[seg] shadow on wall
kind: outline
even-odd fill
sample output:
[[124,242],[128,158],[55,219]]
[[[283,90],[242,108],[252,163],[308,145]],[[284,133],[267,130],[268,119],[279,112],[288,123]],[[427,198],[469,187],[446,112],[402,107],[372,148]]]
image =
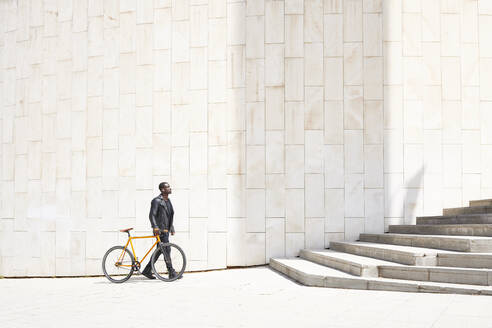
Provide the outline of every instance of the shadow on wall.
[[404,199],[404,224],[416,224],[416,216],[421,216],[423,213],[423,181],[424,177],[425,167],[421,167],[419,171],[406,183],[405,188],[406,191]]

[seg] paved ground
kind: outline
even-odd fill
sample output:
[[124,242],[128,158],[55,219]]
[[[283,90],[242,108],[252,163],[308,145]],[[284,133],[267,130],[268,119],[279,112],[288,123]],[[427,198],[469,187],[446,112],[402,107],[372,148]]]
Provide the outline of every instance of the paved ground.
[[154,324],[160,327],[332,327],[376,327],[380,328],[415,327],[492,327],[492,297],[346,290],[304,287],[265,267],[184,274],[184,278],[176,282],[167,283],[156,280],[148,280],[139,275],[120,285],[110,283],[104,278],[0,279],[0,327],[149,327]]

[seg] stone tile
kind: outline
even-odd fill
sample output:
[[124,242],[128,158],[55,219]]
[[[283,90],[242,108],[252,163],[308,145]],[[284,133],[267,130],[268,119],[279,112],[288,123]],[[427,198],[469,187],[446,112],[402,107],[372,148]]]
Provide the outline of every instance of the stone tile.
[[229,130],[238,131],[243,131],[246,129],[244,117],[245,117],[246,106],[245,101],[245,88],[235,88],[233,89],[228,89],[228,105],[227,126]]
[[383,156],[383,145],[366,145],[364,148],[364,164],[365,168],[364,183],[365,188],[383,188],[384,185],[383,168],[384,161]]
[[208,54],[209,60],[226,60],[226,53],[227,31],[227,23],[226,19],[220,19],[210,19],[208,27],[209,29],[208,36]]
[[285,257],[285,223],[284,218],[266,218],[266,262],[270,262],[270,258],[281,257]]
[[212,62],[209,53],[209,57],[208,72],[216,72],[213,76],[209,73],[209,103],[218,103],[226,101],[226,63],[223,61]]
[[[194,175],[190,177],[190,198],[193,202],[190,202],[189,210],[189,214],[191,218],[205,218],[207,221],[208,213],[208,200],[207,179],[207,175]],[[207,231],[206,225],[204,230]]]
[[245,46],[232,46],[228,47],[227,56],[227,61],[228,67],[227,74],[228,72],[227,80],[227,84],[229,87],[236,88],[245,87],[246,74],[245,59]]
[[209,145],[227,145],[227,127],[226,125],[227,121],[221,118],[226,115],[227,108],[226,104],[209,104],[208,113],[208,119],[209,125],[208,129],[209,133],[208,138]]
[[323,43],[306,43],[304,47],[304,82],[305,86],[323,86]]
[[153,34],[153,49],[171,49],[172,36],[171,32],[172,20],[171,8],[165,8],[161,9],[154,9]]
[[213,233],[208,233],[207,246],[208,246],[207,253],[207,264],[210,269],[221,268],[226,268],[227,263],[226,262],[227,256],[226,252],[227,246],[227,233]]
[[184,189],[189,188],[190,179],[189,164],[189,147],[172,147],[171,152],[171,173],[174,186],[177,189]]
[[102,176],[103,190],[118,190],[119,188],[118,151],[114,150],[107,149],[102,151]]
[[464,2],[462,10],[462,17],[463,17],[462,21],[467,22],[467,24],[461,24],[461,38],[462,42],[467,43],[475,43],[479,41],[479,18],[477,4],[473,2]]
[[103,109],[103,149],[118,149],[118,143],[119,121],[119,113],[117,109]]
[[209,2],[209,17],[226,17],[227,11],[226,2],[222,0],[212,0],[210,1]]
[[121,54],[119,62],[120,62],[119,77],[119,88],[120,94],[135,93],[136,89],[136,57],[134,53],[128,53],[126,54]]
[[[343,14],[328,14],[324,16],[324,56],[343,56]],[[325,12],[326,10],[326,3],[325,5]]]
[[440,41],[441,18],[440,11],[440,0],[431,0],[422,2],[422,41]]
[[422,58],[418,57],[404,57],[403,61],[404,73],[404,99],[409,100],[422,100],[423,86],[423,63]]
[[246,246],[245,219],[227,219],[227,266],[244,266],[246,263]]
[[325,78],[324,82],[325,88],[325,100],[343,100],[344,70],[343,72],[344,63],[342,58],[324,58],[324,66]]
[[207,46],[208,37],[207,33],[208,15],[208,7],[202,5],[200,6],[194,6],[190,7],[190,35],[191,33],[190,45],[193,47],[200,47]]
[[148,147],[152,146],[152,107],[143,107],[136,110],[136,147],[142,147],[140,148]]
[[[69,139],[58,139],[56,143],[57,147],[56,156],[56,174],[57,178],[69,178],[71,175],[71,144]],[[26,157],[24,156],[16,156],[16,169],[15,173],[16,177],[16,192],[18,187],[23,189],[22,185],[18,185],[17,180],[20,179],[26,179],[27,183],[27,172],[23,172],[24,168],[22,165],[24,164],[23,162]],[[26,176],[21,176],[24,174]]]
[[341,189],[325,189],[325,217],[324,232],[343,232],[345,227],[344,208],[344,192],[343,188]]
[[[163,176],[167,176],[171,175],[171,138],[169,134],[153,134],[152,139],[152,174],[155,176],[159,175]],[[190,169],[191,171],[192,165],[190,160]],[[199,154],[198,150],[195,154]],[[191,151],[191,145],[190,147],[190,153]],[[206,164],[206,158],[205,160],[205,166]]]
[[102,137],[88,137],[87,140],[87,177],[98,177],[102,176]]
[[363,173],[364,168],[363,161],[363,134],[361,130],[345,130],[344,137],[345,142],[344,146],[345,164],[345,174],[354,173]]
[[265,263],[265,251],[266,244],[265,237],[265,233],[246,233],[246,243],[248,246],[248,251],[246,255],[246,265],[250,266],[253,265],[260,265]]
[[481,146],[481,159],[480,157],[481,165],[481,186],[482,190],[486,188],[491,188],[492,186],[492,170],[490,167],[490,160],[492,160],[492,147],[489,145],[485,145]]
[[395,85],[402,84],[402,78],[403,74],[402,65],[402,47],[401,42],[384,42],[383,47],[384,56],[385,60],[384,65],[384,85]]
[[343,24],[344,26],[344,42],[358,42],[362,41],[362,32],[363,28],[362,24],[363,18],[363,5],[362,1],[354,0],[344,1],[344,6],[343,10],[344,20]]
[[304,239],[305,239],[304,233],[286,233],[285,238],[285,256],[290,257],[294,257],[299,256],[300,249],[301,250],[305,248],[305,243]]
[[306,217],[311,218],[317,217],[318,218],[323,218],[325,215],[324,198],[324,182],[323,178],[321,174],[305,174],[305,213]]
[[326,101],[324,107],[324,144],[343,144],[344,121],[343,116],[344,112],[343,107],[343,101]]
[[282,174],[266,174],[266,217],[285,217],[285,176]]
[[[480,74],[480,99],[483,100],[488,101],[492,101],[492,92],[489,90],[492,90],[492,77],[488,75],[484,74]],[[480,61],[480,72],[486,72],[490,71],[491,68],[492,70],[492,59],[486,58],[481,58]]]
[[71,157],[72,165],[71,169],[72,171],[72,179],[71,183],[72,191],[86,191],[86,156],[85,152],[72,152],[72,159]]
[[228,35],[227,39],[229,45],[239,45],[245,43],[245,39],[246,31],[245,32],[246,24],[246,3],[229,3],[227,6],[227,27]]
[[286,226],[285,228],[287,233],[292,232],[304,232],[304,214],[305,210],[304,205],[304,189],[286,189],[286,198],[291,201],[286,201]]
[[246,101],[250,102],[265,101],[265,84],[264,86],[265,78],[265,62],[262,58],[257,60],[246,60]]
[[439,171],[439,173],[428,174],[424,175],[424,213],[427,215],[442,215],[442,175]]
[[104,108],[117,108],[119,105],[119,69],[104,69],[104,91],[103,102]]
[[343,232],[341,233],[325,233],[325,248],[329,248],[331,240],[332,241],[344,241],[344,234]]
[[248,145],[263,145],[265,142],[265,105],[262,101],[257,103],[246,103],[246,139]]
[[405,144],[404,149],[404,183],[407,188],[423,188],[424,162],[424,150],[422,145]]
[[304,83],[303,81],[304,73],[303,64],[303,60],[298,58],[285,59],[285,101],[303,101],[303,87]]
[[404,101],[404,139],[405,143],[421,143],[423,138],[423,105],[421,101]]
[[119,187],[118,194],[118,213],[119,217],[125,217],[134,218],[136,213],[135,210],[136,198],[135,183],[136,185],[135,177],[120,177]]
[[[190,91],[191,96],[190,115],[190,131],[195,132],[206,132],[208,124],[208,106],[207,91],[205,90]],[[170,102],[169,99],[169,94],[165,94],[164,99],[165,99],[164,103],[166,104]],[[169,114],[164,109],[163,113],[164,115],[162,120],[166,120]],[[167,131],[166,127],[163,131]]]
[[363,81],[363,50],[362,43],[344,43],[344,70],[343,68],[344,76],[344,85],[362,85]]
[[463,129],[478,129],[480,126],[480,102],[479,87],[462,87],[462,125]]
[[382,56],[383,53],[382,48],[383,33],[382,14],[380,13],[371,13],[369,14],[364,14],[364,56]]
[[362,86],[346,86],[344,89],[344,129],[363,129],[364,124],[363,119],[364,121],[363,113],[364,115],[363,90]]
[[145,2],[141,3],[137,0],[137,6],[136,10],[137,14],[137,23],[139,24],[148,23],[152,23],[153,21],[153,14],[154,12],[152,3],[147,3]]
[[442,132],[439,130],[426,130],[424,133],[424,160],[425,172],[426,174],[433,173],[438,173],[442,171]]
[[409,13],[408,12],[403,14],[403,24],[402,28],[403,42],[403,56],[421,56],[422,54],[422,16],[420,12],[416,13],[415,12]]
[[227,213],[226,208],[227,204],[226,189],[208,189],[208,228],[210,232],[223,232],[227,231],[227,222],[226,217]]
[[479,49],[478,44],[463,44],[461,47],[461,51],[462,55],[461,60],[461,70],[462,86],[477,86],[479,83]]
[[284,43],[284,2],[275,0],[266,0],[265,3],[265,43]]
[[[5,181],[12,180],[14,179],[15,165],[15,149],[13,144],[3,144],[2,147],[2,163],[1,167],[2,171],[2,180]],[[43,159],[45,155],[43,153]]]
[[[188,190],[178,190],[176,187],[173,191],[173,195],[172,199],[173,205],[175,212],[173,224],[178,235],[182,232],[188,232],[190,225],[190,219],[188,213],[189,206],[190,202],[190,196]],[[157,180],[154,184],[154,189],[157,185]],[[186,233],[181,234],[185,236],[188,234]],[[188,238],[184,237],[185,241]],[[185,245],[182,246],[186,249]]]
[[442,126],[442,114],[441,91],[441,86],[424,86],[423,95],[424,129],[440,129]]
[[441,85],[441,65],[440,48],[438,43],[424,42],[423,45],[423,73],[424,83],[428,85]]
[[323,0],[304,0],[304,42],[323,42]]
[[134,11],[130,12],[120,13],[120,32],[119,47],[121,53],[126,53],[135,52],[136,48],[136,37],[137,33],[136,22],[136,15]]
[[[364,217],[364,178],[363,174],[347,174],[345,180],[345,217]],[[347,232],[347,224],[345,228]]]
[[[473,131],[463,130],[463,157],[463,173],[481,173],[480,168],[480,162],[476,159],[480,158],[481,150],[480,152],[481,140],[481,136],[479,131]],[[465,183],[466,179],[464,177],[463,182]]]
[[305,173],[323,173],[323,131],[319,130],[307,130],[305,133]]
[[[285,15],[285,57],[304,57],[304,36],[303,32],[304,24],[304,15]],[[288,10],[286,2],[286,12]],[[301,14],[304,12],[301,10]]]
[[385,174],[385,217],[403,217],[404,204],[405,192],[403,182],[403,174],[397,173],[393,174]]
[[265,126],[267,130],[279,129],[283,129],[284,125],[284,90],[282,87],[267,87],[266,90],[266,111],[265,109],[266,116],[266,124]]
[[442,145],[443,163],[443,188],[462,188],[462,145]]
[[284,143],[284,133],[281,131],[266,131],[266,174],[279,173],[284,173],[284,160],[285,156]]
[[285,144],[304,144],[304,107],[302,102],[285,102]]
[[384,123],[383,114],[383,101],[366,101],[364,104],[364,144],[383,144],[383,127]]
[[[172,59],[173,63],[184,62],[189,61],[190,35],[190,25],[189,21],[180,21],[178,22],[174,21],[172,27],[172,45],[171,49],[172,53]],[[137,62],[138,60],[138,51],[137,53]]]
[[265,189],[247,189],[246,194],[247,199],[246,200],[247,205],[246,214],[246,232],[265,232]]
[[266,44],[265,47],[265,86],[282,86],[284,83],[284,44]]
[[364,218],[348,218],[346,219],[345,232],[345,240],[348,241],[355,241],[359,239],[359,237],[360,233],[364,233],[365,231],[365,222]]
[[442,128],[442,142],[445,144],[462,144],[462,124],[461,120],[462,116],[462,108],[460,102],[452,101],[444,101],[442,105],[443,109]]
[[[154,58],[155,66],[154,64],[153,89],[156,91],[171,91],[171,56],[169,50],[154,50]],[[195,82],[199,83],[203,81],[207,81],[206,77],[204,78],[200,75],[201,71],[198,68],[196,71],[196,75],[192,76]],[[192,54],[191,65],[195,64],[195,59]],[[206,58],[202,65],[204,65],[206,71]]]
[[[28,169],[28,179],[30,180],[34,179],[38,180],[41,179],[42,169],[41,161],[42,157],[42,147],[41,142],[29,142],[28,149],[27,157]],[[84,168],[84,174],[85,172],[85,166]]]
[[152,106],[152,101],[153,79],[154,81],[153,72],[153,66],[136,66],[136,107],[143,106]]
[[286,188],[304,188],[304,165],[305,167],[304,158],[304,146],[300,145],[285,145],[285,167],[286,173],[285,177],[286,179]]
[[265,1],[263,0],[252,0],[247,3],[246,14],[247,16],[262,15],[264,14],[265,6]]
[[227,160],[228,165],[227,174],[244,174],[246,171],[246,159],[245,132],[228,132],[227,154],[228,162]]
[[365,57],[364,60],[364,99],[373,100],[383,100],[383,84],[384,66],[383,57]]
[[442,57],[442,92],[443,100],[457,100],[461,99],[461,91],[460,93],[461,85],[461,76],[460,63],[458,58],[446,57]]
[[387,129],[401,129],[403,126],[403,90],[402,86],[384,86],[384,127]]
[[441,25],[447,27],[441,30],[441,56],[460,56],[460,51],[461,31],[460,24],[461,22],[459,14],[441,14]]
[[246,18],[246,58],[261,58],[265,57],[265,53],[264,48],[265,48],[264,35],[265,25],[264,16],[251,16]]
[[343,11],[343,0],[324,0],[324,13],[342,13]]
[[463,181],[463,199],[462,206],[468,206],[470,200],[475,200],[481,198],[481,179],[480,174],[464,174]]
[[245,186],[246,180],[244,175],[231,175],[233,174],[227,176],[227,218],[242,218],[246,217],[246,195]]
[[226,176],[227,168],[227,155],[225,146],[209,146],[208,165],[208,169],[209,183],[208,181],[209,188],[227,188],[227,174]]
[[325,188],[344,188],[344,150],[343,145],[324,145],[324,168],[325,184]]
[[[206,131],[201,133],[190,133],[190,175],[206,175],[208,162],[207,155],[207,135]],[[156,152],[163,150],[160,147],[156,149]],[[158,173],[166,175],[170,173]]]
[[88,55],[92,57],[93,56],[100,56],[104,54],[104,38],[103,40],[104,31],[103,16],[97,17],[89,17],[88,34]]
[[324,249],[324,230],[323,232],[324,224],[324,218],[306,218],[306,225],[305,242],[306,248],[311,249]]

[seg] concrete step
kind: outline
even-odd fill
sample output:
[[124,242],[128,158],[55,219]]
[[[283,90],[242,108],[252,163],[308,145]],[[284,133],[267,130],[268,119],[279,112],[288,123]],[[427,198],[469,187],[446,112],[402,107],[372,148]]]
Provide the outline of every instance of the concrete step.
[[397,291],[406,292],[454,293],[459,294],[492,295],[492,288],[484,286],[463,285],[422,281],[416,281],[382,278],[370,278],[353,276],[347,273],[299,258],[285,259],[276,259],[272,258],[270,261],[270,267],[279,272],[302,284],[309,286],[352,289]]
[[488,286],[492,285],[492,271],[487,269],[474,269],[450,267],[442,267],[404,266],[384,265],[378,267],[379,277],[384,277],[386,278],[397,279],[439,282],[460,284]]
[[389,225],[389,233],[403,234],[442,235],[465,236],[479,236],[492,237],[492,228],[492,224],[461,224],[447,225],[442,224],[438,225]]
[[469,201],[469,203],[470,207],[481,206],[492,206],[492,199],[485,199],[481,200],[475,200]]
[[446,216],[460,215],[469,214],[483,214],[492,213],[492,206],[474,206],[472,207],[467,207],[451,208],[443,209],[443,215]]
[[492,224],[492,214],[471,214],[467,215],[447,216],[437,216],[417,217],[416,221],[417,225],[436,225],[467,224]]
[[492,253],[467,253],[433,249],[405,246],[386,244],[382,244],[359,242],[330,242],[330,249],[337,251],[361,256],[374,258],[386,261],[415,266],[436,266],[451,267],[474,268],[485,268],[492,269]]
[[379,277],[378,267],[383,266],[397,265],[395,263],[357,255],[330,250],[300,250],[300,257],[307,260],[326,266],[357,276],[370,277]]
[[407,265],[428,266],[435,266],[438,264],[437,259],[438,250],[431,249],[403,246],[384,244],[369,243],[363,242],[330,242],[330,249],[341,252],[388,261]]
[[428,235],[406,234],[395,234],[391,233],[383,234],[368,234],[364,233],[360,235],[360,241],[376,243],[382,243],[387,244],[408,246],[448,250],[466,252],[483,253],[492,252],[492,238],[487,237],[467,236]]

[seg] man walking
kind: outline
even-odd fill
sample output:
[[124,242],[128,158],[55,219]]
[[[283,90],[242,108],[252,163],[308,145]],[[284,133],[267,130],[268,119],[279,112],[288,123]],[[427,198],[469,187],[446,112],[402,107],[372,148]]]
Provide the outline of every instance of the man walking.
[[[154,236],[159,235],[162,243],[169,243],[169,231],[173,236],[175,232],[173,224],[174,209],[168,195],[172,193],[170,185],[166,182],[163,182],[159,184],[160,195],[154,198],[151,203],[149,218],[153,231]],[[165,251],[168,256],[164,256],[169,274],[169,278],[173,278],[177,275],[174,269],[173,269],[170,257],[170,247],[165,247]],[[150,260],[142,272],[143,275],[150,279],[156,279],[152,273]],[[159,247],[156,252],[160,252]]]

